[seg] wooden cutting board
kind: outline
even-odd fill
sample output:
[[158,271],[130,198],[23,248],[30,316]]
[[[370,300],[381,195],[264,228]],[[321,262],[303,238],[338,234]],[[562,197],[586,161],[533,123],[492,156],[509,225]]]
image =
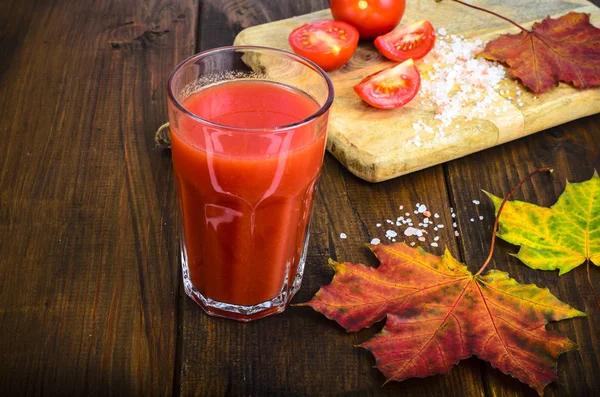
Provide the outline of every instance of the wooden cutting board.
[[[327,148],[343,165],[360,178],[373,182],[383,181],[491,147],[579,118],[600,112],[600,88],[578,90],[562,83],[552,90],[537,97],[522,87],[522,108],[505,98],[514,95],[519,83],[509,79],[501,83],[503,95],[497,94],[497,104],[508,110],[497,115],[490,112],[483,118],[465,119],[471,113],[474,103],[465,107],[456,122],[460,128],[453,128],[442,138],[420,133],[421,147],[409,142],[416,135],[412,124],[422,119],[426,124],[434,125],[435,110],[421,105],[419,96],[403,107],[395,110],[378,110],[367,105],[358,98],[352,88],[366,76],[393,64],[380,55],[370,41],[360,42],[358,49],[348,64],[338,70],[330,72],[336,94],[331,112]],[[426,18],[438,29],[444,27],[449,34],[463,35],[467,39],[491,40],[501,33],[518,33],[518,29],[498,18],[448,0],[438,3],[433,0],[408,0],[405,14],[401,24],[409,24]],[[573,11],[591,14],[591,23],[600,27],[600,9],[585,0],[475,0],[474,4],[491,9],[514,20],[527,28],[547,16],[557,17]],[[235,39],[234,45],[259,45],[291,50],[287,41],[289,33],[298,26],[313,21],[332,18],[330,9],[245,29]],[[420,60],[416,65],[422,68],[427,66]]]

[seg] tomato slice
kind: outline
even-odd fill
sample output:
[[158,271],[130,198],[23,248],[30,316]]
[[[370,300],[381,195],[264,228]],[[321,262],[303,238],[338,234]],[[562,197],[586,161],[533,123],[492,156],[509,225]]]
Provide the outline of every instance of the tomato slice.
[[370,105],[377,108],[384,109],[390,109],[399,107],[407,103],[412,100],[419,90],[421,82],[420,74],[412,59],[410,59],[400,64],[383,70],[367,77],[354,87],[355,92],[359,95],[359,97]]
[[398,62],[403,62],[408,59],[419,60],[428,54],[434,46],[436,37],[434,28],[429,21],[424,20],[413,24],[402,27],[382,36],[377,37],[375,41],[375,45],[382,55],[391,60]]
[[336,69],[344,65],[352,56],[357,47],[359,36],[358,31],[350,25],[344,22],[339,21],[325,20],[303,25],[293,31],[289,36],[288,40],[294,52],[309,59],[314,62],[326,71]]

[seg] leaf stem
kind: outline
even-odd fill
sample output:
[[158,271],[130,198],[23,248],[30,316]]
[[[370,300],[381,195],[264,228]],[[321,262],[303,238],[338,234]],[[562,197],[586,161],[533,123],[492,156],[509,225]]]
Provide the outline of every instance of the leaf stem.
[[479,270],[474,276],[479,276],[484,270],[491,261],[494,252],[496,236],[497,231],[499,227],[499,218],[504,207],[506,203],[512,196],[525,182],[529,180],[535,175],[539,173],[546,172],[552,172],[552,169],[545,167],[537,170],[531,173],[522,180],[506,195],[501,204],[498,210],[495,221],[493,229],[491,245],[489,254],[486,260]]
[[586,258],[586,264],[587,278],[590,288],[595,296],[596,302],[599,308],[600,308],[600,301],[599,297],[594,288],[591,280],[590,271],[590,259],[588,258]]
[[508,18],[487,9],[470,4],[464,2],[459,0],[450,0],[459,3],[474,9],[488,13],[504,20],[514,25],[522,30],[522,31],[529,32],[529,31],[517,23]]

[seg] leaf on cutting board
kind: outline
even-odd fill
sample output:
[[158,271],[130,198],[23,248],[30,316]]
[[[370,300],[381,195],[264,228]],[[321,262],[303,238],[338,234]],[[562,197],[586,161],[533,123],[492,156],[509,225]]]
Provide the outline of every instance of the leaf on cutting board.
[[[507,201],[499,221],[499,229],[497,236],[510,243],[521,246],[517,256],[521,261],[531,268],[545,270],[559,270],[559,275],[564,274],[588,260],[600,267],[600,179],[596,172],[590,180],[579,183],[567,183],[565,190],[554,205],[548,208],[520,201]],[[497,212],[502,199],[488,193],[493,201]]]
[[547,322],[587,315],[558,300],[547,288],[540,288],[532,284],[519,284],[505,272],[493,270],[479,276],[474,275],[461,263],[454,259],[448,251],[441,257],[410,247],[403,243],[369,246],[381,263],[377,269],[360,264],[332,262],[335,272],[332,282],[321,288],[307,305],[338,323],[348,331],[357,331],[385,318],[386,324],[382,331],[362,345],[375,356],[377,366],[388,380],[402,380],[413,377],[423,377],[447,372],[460,360],[476,355],[502,371],[528,384],[542,394],[545,386],[556,379],[557,358],[562,353],[576,348],[576,344],[567,338],[546,329]]
[[488,43],[480,55],[490,60],[500,61],[509,65],[509,74],[518,79],[535,93],[539,94],[549,90],[557,85],[559,81],[571,83],[578,88],[586,88],[600,85],[600,30],[589,23],[590,19],[589,14],[571,12],[557,19],[547,17],[541,22],[536,22],[533,26],[531,31],[522,31],[518,34],[505,34]]

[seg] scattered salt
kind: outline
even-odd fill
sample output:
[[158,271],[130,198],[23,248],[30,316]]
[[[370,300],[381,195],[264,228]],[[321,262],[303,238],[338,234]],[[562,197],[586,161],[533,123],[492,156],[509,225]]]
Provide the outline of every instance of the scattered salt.
[[454,235],[458,237],[459,236],[459,232],[457,231],[456,230],[454,234],[456,234]]
[[476,200],[471,201],[474,203],[472,204],[479,205],[480,203],[480,201]]
[[418,236],[418,240],[422,242],[424,242],[426,240],[425,237],[421,237],[423,236],[419,237]]
[[377,223],[376,226],[376,227],[380,227],[383,225],[381,223]]
[[373,245],[377,245],[380,244],[381,240],[380,242],[380,239],[376,238],[373,238],[370,243]]
[[433,247],[438,247],[438,243],[434,242],[433,241],[430,245]]
[[346,239],[347,237],[347,235],[346,234],[342,232],[341,234],[340,232],[340,238],[342,239]]
[[[420,94],[422,104],[436,109],[433,124],[429,125],[422,120],[418,120],[413,126],[415,134],[407,143],[420,147],[425,144],[419,132],[423,132],[433,135],[430,139],[433,144],[436,138],[444,137],[447,129],[456,119],[464,114],[464,108],[470,108],[467,120],[477,117],[485,118],[488,111],[493,111],[500,82],[506,75],[505,69],[501,66],[475,56],[484,48],[484,43],[480,40],[473,41],[465,40],[462,36],[452,35],[447,36],[446,28],[439,28],[438,33],[438,39],[428,58],[433,69],[423,73]],[[455,129],[459,129],[460,125],[455,125]]]
[[479,216],[479,219],[482,220],[485,218],[483,216]]
[[415,246],[416,243],[415,242],[411,242],[410,244],[411,246]]
[[434,241],[438,241],[440,237],[439,236],[435,236],[434,239]]
[[434,216],[434,218],[439,218],[439,214],[437,213],[435,213]]
[[470,221],[473,222],[474,222],[474,218],[470,218]]

